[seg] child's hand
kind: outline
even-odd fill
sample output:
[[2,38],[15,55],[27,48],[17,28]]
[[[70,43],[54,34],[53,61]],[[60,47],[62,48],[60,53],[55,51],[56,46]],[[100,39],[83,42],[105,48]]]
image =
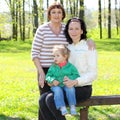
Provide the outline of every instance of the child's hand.
[[64,82],[68,81],[69,79],[66,75],[64,78]]
[[50,87],[53,86],[53,84],[47,83],[49,87],[50,85]]
[[53,83],[54,86],[58,86],[59,84],[60,83],[56,80],[54,80]]

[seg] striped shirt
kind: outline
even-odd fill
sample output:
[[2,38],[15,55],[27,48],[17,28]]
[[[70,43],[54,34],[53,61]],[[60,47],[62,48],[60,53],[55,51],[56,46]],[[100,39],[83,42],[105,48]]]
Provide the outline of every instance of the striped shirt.
[[54,62],[53,60],[53,56],[52,52],[53,48],[54,45],[58,45],[62,44],[66,45],[68,44],[66,40],[65,36],[63,32],[64,32],[65,24],[61,23],[61,33],[60,31],[59,35],[54,34],[50,27],[49,26],[49,22],[44,24],[40,26],[39,26],[36,32],[32,45],[31,56],[32,54],[32,60],[37,57],[38,59],[39,57],[41,65],[43,68],[47,68],[51,66],[50,65]]

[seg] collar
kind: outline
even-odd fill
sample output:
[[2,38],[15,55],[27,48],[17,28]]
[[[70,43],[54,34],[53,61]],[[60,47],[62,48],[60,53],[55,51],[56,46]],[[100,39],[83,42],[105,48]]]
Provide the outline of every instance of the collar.
[[65,61],[63,62],[58,64],[59,67],[61,68],[67,64],[67,61]]

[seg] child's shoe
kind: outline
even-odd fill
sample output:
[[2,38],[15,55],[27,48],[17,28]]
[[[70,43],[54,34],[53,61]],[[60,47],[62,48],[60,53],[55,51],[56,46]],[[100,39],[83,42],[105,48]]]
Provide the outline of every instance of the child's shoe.
[[71,105],[70,108],[71,115],[77,115],[76,108],[74,105]]
[[60,108],[61,113],[64,117],[68,112],[65,106],[64,106]]

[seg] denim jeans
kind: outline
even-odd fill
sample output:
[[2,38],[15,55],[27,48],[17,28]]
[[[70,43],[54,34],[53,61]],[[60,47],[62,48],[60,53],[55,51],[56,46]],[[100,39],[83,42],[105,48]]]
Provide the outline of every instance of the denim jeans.
[[76,105],[76,101],[75,88],[73,87],[69,88],[65,86],[62,87],[58,86],[52,86],[51,89],[52,90],[54,94],[54,98],[55,104],[57,109],[60,109],[60,107],[65,106],[66,106],[65,104],[64,91],[69,105],[69,106],[74,105]]
[[[62,116],[60,110],[57,110],[55,106],[54,99],[54,97],[53,92],[50,91],[45,93],[40,96],[39,105],[39,113],[38,120],[66,120],[65,116]],[[87,99],[91,96],[92,92],[92,86],[90,85],[91,86],[76,87],[75,86],[75,91],[77,103],[79,103]],[[64,96],[66,100],[66,96],[64,94]],[[66,103],[67,105],[67,102]]]

